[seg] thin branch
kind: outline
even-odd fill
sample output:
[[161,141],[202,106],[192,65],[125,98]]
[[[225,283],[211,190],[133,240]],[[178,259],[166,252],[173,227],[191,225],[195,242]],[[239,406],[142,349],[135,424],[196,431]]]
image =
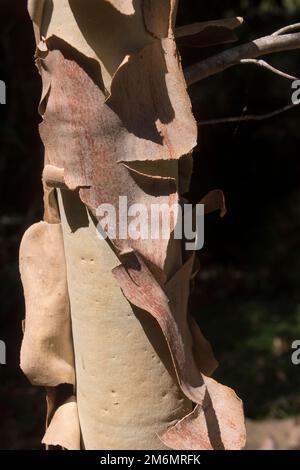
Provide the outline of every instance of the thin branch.
[[221,72],[233,66],[240,64],[241,60],[246,59],[254,59],[261,56],[283,51],[291,50],[300,48],[300,33],[289,34],[276,36],[268,36],[260,38],[248,43],[229,49],[197,63],[185,69],[184,73],[188,86],[198,81]]
[[296,24],[289,25],[278,30],[273,33],[272,36],[276,36],[288,33],[294,31],[296,31],[300,29],[300,23],[294,23]]
[[226,118],[212,119],[214,120],[199,121],[198,124],[199,126],[219,124],[233,123],[237,122],[248,121],[260,121],[264,120],[269,119],[287,111],[300,105],[300,100],[299,103],[290,104],[284,107],[268,113],[259,115],[245,115]]
[[252,64],[266,69],[284,78],[286,78],[290,80],[298,80],[298,78],[288,74],[274,67],[267,62],[261,59],[260,60],[256,59],[242,59],[239,64]]

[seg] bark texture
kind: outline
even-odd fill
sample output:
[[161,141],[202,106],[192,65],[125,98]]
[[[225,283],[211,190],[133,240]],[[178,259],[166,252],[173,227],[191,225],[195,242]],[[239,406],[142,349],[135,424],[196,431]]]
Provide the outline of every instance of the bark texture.
[[[48,418],[44,443],[68,448],[103,449],[240,449],[246,444],[242,403],[233,391],[209,378],[217,365],[211,348],[188,313],[189,283],[193,273],[194,253],[184,251],[184,241],[174,239],[176,214],[170,220],[167,239],[145,240],[119,237],[103,242],[96,233],[97,207],[104,202],[118,207],[120,196],[127,196],[128,204],[143,203],[149,210],[152,204],[183,204],[190,180],[192,168],[192,151],[197,142],[197,125],[193,116],[174,36],[177,0],[37,0],[29,2],[29,10],[33,19],[37,41],[37,62],[43,81],[40,109],[43,119],[40,131],[45,147],[45,167],[43,175],[45,194],[45,221],[33,227],[25,234],[21,249],[21,269],[27,309],[21,366],[33,383],[46,386],[48,391]],[[225,210],[222,192],[216,190],[203,199],[207,210]],[[59,364],[51,374],[50,359]]]

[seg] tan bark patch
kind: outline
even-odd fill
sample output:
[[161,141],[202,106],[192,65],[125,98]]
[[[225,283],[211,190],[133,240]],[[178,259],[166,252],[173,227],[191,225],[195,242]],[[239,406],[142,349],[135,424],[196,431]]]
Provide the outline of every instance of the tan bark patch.
[[80,430],[77,407],[76,399],[73,395],[57,408],[43,438],[42,443],[48,446],[59,446],[68,450],[80,450]]
[[246,434],[242,403],[233,390],[223,385],[208,377],[204,377],[207,391],[202,406],[196,406],[192,413],[184,418],[166,432],[162,437],[162,441],[168,446],[173,449],[180,450],[240,450],[246,445]]
[[64,383],[75,384],[74,362],[71,332],[68,295],[66,279],[64,252],[61,228],[60,224],[49,224],[45,222],[41,222],[29,228],[23,237],[20,249],[20,270],[24,290],[26,306],[26,316],[25,329],[21,352],[21,368],[34,385],[54,386]]

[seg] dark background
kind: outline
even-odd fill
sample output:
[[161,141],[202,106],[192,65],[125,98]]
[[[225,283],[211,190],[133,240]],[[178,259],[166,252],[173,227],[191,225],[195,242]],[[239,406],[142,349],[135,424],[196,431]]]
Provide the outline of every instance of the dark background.
[[[207,218],[205,248],[198,254],[201,268],[196,280],[191,302],[192,310],[212,344],[221,366],[216,374],[220,380],[235,388],[244,401],[247,416],[256,419],[283,418],[300,414],[300,368],[291,364],[291,341],[300,338],[300,200],[299,179],[300,175],[299,128],[300,109],[296,108],[275,118],[259,122],[204,126],[199,128],[199,144],[194,156],[194,173],[190,197],[195,203],[210,189],[223,188],[229,213],[223,220],[212,214]],[[43,390],[31,386],[18,368],[21,337],[21,321],[24,316],[24,306],[18,270],[18,249],[21,237],[28,226],[42,218],[41,172],[43,163],[43,151],[37,128],[39,120],[37,109],[41,87],[40,80],[34,64],[34,39],[24,0],[0,0],[0,78],[7,84],[7,104],[0,106],[0,173],[1,177],[0,218],[0,338],[7,344],[7,365],[0,367],[0,449],[38,449],[44,425],[45,403]],[[191,86],[190,92],[197,121],[253,113],[264,113],[291,103],[291,81],[245,64]],[[300,19],[300,0],[260,1],[180,0],[178,24],[215,19],[225,16],[244,16],[247,22],[239,30],[241,41],[247,41]],[[300,75],[300,52],[286,52],[269,57],[270,62],[296,76]],[[183,66],[208,56],[223,48],[189,49],[182,47]]]

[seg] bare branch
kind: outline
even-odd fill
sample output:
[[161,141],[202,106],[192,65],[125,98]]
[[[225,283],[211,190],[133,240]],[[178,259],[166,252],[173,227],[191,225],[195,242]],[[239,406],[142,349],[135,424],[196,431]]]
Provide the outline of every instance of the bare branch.
[[186,78],[187,84],[190,85],[198,81],[221,72],[233,66],[240,64],[241,60],[246,59],[254,59],[261,56],[283,51],[291,50],[300,48],[300,33],[295,33],[286,35],[272,36],[272,35],[260,38],[248,43],[229,49],[197,63],[185,69],[184,73]]
[[273,33],[272,36],[276,36],[288,33],[294,31],[296,31],[300,29],[300,23],[296,23],[296,24],[289,25],[278,30]]
[[300,103],[290,104],[284,107],[268,113],[259,115],[244,115],[225,118],[213,119],[214,120],[199,121],[198,124],[200,126],[209,125],[222,124],[238,122],[249,121],[259,121],[269,119],[287,111],[300,105]]
[[239,64],[252,64],[266,69],[284,78],[286,78],[293,81],[298,79],[298,78],[288,74],[274,67],[267,62],[263,60],[253,59],[242,59]]

